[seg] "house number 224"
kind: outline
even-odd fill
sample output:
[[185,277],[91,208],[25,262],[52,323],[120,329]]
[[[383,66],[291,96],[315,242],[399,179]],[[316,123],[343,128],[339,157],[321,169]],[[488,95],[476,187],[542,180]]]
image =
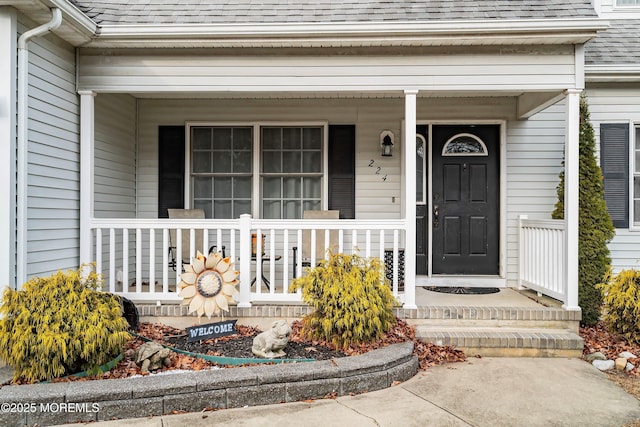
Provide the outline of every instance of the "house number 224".
[[382,181],[386,181],[387,177],[387,174],[382,175],[382,170],[380,166],[375,166],[375,161],[372,159],[370,159],[368,166],[372,168],[375,168],[375,170],[374,174],[377,175],[381,175],[381,177]]

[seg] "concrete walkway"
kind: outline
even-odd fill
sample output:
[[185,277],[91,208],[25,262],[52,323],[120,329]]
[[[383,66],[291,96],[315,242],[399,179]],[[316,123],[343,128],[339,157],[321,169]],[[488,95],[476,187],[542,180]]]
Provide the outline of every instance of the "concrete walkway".
[[[101,422],[105,426],[165,427],[182,426],[249,426],[253,427],[282,426],[328,427],[367,426],[566,426],[607,426],[620,427],[630,422],[640,419],[640,401],[626,392],[589,364],[579,359],[513,358],[471,358],[466,362],[439,366],[420,372],[408,381],[387,389],[355,396],[347,396],[336,399],[273,405],[147,418]],[[68,427],[76,427],[80,424],[69,424]]]

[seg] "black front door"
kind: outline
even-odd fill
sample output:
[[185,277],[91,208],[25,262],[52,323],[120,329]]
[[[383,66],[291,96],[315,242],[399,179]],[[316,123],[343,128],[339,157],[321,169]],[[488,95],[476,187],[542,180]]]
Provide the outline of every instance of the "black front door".
[[499,157],[500,125],[433,125],[432,130],[432,168],[432,190],[430,208],[432,212],[432,252],[433,274],[464,274],[495,275],[499,274]]

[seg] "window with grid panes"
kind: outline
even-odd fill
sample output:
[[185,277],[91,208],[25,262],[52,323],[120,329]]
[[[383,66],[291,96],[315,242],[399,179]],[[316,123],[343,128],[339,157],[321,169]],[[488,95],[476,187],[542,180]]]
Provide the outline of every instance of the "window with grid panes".
[[261,128],[261,175],[262,197],[262,217],[273,219],[289,219],[302,218],[303,210],[320,210],[322,206],[322,179],[323,175],[322,164],[322,127],[316,126],[268,126]]
[[252,126],[236,127],[195,126],[191,128],[191,170],[193,207],[204,209],[206,218],[226,219],[237,218],[242,214],[251,213],[252,187],[252,164],[253,130]]

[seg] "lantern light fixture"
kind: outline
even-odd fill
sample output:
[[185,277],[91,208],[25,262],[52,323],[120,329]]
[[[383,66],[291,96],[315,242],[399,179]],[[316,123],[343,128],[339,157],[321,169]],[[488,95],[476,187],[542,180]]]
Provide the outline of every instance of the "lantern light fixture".
[[394,140],[394,136],[392,132],[388,130],[384,130],[386,131],[381,132],[380,136],[381,156],[386,157],[391,157],[393,154]]

